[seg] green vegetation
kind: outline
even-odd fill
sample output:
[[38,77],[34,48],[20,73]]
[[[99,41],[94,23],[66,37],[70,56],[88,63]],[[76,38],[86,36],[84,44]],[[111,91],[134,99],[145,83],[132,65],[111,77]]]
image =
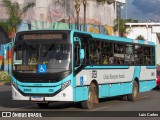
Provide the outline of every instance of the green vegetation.
[[130,26],[126,26],[125,23],[138,23],[138,20],[129,19],[123,20],[125,19],[116,19],[114,22],[114,28],[113,26],[114,32],[119,32],[119,36],[123,37],[127,37],[125,36],[129,33],[130,29],[129,30]]
[[138,35],[136,38],[136,40],[145,40],[144,36],[142,35]]
[[[87,5],[87,0],[75,0],[75,6],[77,21],[77,28],[79,31],[79,17],[80,7],[81,3],[83,3],[84,9],[84,32],[86,29],[85,30],[86,26],[86,11],[87,7],[86,9]],[[103,5],[107,0],[96,0],[97,2],[98,3]],[[58,1],[59,1],[60,0],[58,0]]]
[[6,32],[7,33],[11,33],[16,32],[18,28],[22,21],[22,15],[23,15],[31,8],[35,6],[35,3],[31,2],[27,2],[24,6],[21,6],[17,3],[19,2],[11,2],[11,0],[2,0],[2,2],[8,13],[9,19],[8,17],[8,21],[4,22],[6,21],[2,21],[1,20],[0,25]]
[[0,71],[0,82],[10,82],[11,81],[11,77],[8,73],[4,71]]
[[108,1],[106,0],[95,0],[100,4],[103,4]]

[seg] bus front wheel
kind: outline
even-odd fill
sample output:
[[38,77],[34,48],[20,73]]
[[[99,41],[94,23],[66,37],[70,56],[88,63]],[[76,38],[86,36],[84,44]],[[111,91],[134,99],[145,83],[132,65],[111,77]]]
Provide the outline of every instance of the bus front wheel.
[[40,108],[44,108],[45,109],[49,107],[49,103],[37,103],[38,107]]
[[131,101],[135,101],[138,95],[139,90],[138,89],[138,85],[136,81],[135,80],[133,84],[132,93],[128,95],[127,96],[128,100]]
[[90,109],[93,108],[94,103],[98,103],[98,91],[96,86],[93,82],[92,84],[91,82],[88,95],[88,100],[84,101],[81,102],[82,108],[86,109]]

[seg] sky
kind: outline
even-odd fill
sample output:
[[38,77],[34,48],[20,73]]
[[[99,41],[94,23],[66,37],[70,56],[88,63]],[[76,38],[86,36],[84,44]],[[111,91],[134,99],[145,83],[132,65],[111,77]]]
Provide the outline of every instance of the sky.
[[142,22],[152,21],[157,22],[155,21],[160,21],[160,0],[126,0],[126,4],[121,8],[122,10],[122,12],[121,17],[124,18],[128,18],[126,19],[130,18],[141,21]]

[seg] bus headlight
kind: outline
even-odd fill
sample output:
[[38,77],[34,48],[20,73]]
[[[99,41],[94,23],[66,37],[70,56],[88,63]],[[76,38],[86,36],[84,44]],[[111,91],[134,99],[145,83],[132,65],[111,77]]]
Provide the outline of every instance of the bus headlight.
[[18,86],[16,82],[14,81],[12,81],[12,85],[17,89],[18,89]]
[[63,90],[70,85],[71,81],[70,80],[68,81],[63,83],[61,87],[61,90]]

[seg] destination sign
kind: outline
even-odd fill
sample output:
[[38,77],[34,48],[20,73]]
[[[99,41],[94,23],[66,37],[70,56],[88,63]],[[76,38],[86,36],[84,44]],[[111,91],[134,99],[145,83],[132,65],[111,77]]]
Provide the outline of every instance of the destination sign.
[[23,40],[38,40],[42,39],[47,40],[45,39],[49,40],[50,38],[50,40],[55,39],[64,39],[65,35],[61,34],[57,33],[59,34],[50,34],[46,33],[48,34],[24,34],[23,36]]
[[18,64],[17,69],[18,71],[22,71],[25,70],[29,71],[33,71],[37,70],[37,66],[35,65],[31,66],[19,65]]

